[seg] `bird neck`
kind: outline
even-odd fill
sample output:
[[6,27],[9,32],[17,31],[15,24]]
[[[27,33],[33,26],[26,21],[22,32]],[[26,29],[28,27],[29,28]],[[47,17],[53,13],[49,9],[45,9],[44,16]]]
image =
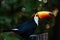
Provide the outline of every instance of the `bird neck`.
[[36,16],[34,16],[34,20],[38,27],[38,22],[39,18]]

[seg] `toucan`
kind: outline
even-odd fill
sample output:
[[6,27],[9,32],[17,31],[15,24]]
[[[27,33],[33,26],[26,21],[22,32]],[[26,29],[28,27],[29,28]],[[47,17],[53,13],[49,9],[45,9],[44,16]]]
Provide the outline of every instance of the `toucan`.
[[5,30],[2,32],[7,32],[12,31],[18,34],[23,37],[27,38],[28,37],[32,34],[33,34],[33,33],[38,25],[39,25],[39,23],[41,19],[52,18],[54,17],[53,13],[49,11],[41,11],[37,12],[34,16],[34,17],[27,21],[21,24],[20,24],[15,28],[9,30]]

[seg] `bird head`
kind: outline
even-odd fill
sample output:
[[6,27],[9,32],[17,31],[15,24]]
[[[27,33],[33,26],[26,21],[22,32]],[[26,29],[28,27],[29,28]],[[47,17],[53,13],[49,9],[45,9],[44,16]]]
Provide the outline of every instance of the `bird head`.
[[34,19],[37,25],[38,25],[39,18],[40,19],[44,20],[42,19],[49,19],[47,18],[51,19],[49,18],[54,18],[54,14],[52,12],[48,11],[40,11],[36,13],[34,17]]

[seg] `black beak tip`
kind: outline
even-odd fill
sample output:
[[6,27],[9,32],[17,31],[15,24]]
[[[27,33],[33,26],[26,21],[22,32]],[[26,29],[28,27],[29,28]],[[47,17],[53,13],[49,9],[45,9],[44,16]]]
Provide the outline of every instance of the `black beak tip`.
[[49,15],[54,17],[53,13],[49,13]]

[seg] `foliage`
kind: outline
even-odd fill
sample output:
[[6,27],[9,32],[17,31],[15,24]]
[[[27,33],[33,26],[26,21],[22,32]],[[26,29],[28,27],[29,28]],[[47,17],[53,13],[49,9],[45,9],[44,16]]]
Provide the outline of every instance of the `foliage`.
[[3,32],[5,33],[1,33],[0,38],[1,38],[0,40],[2,40],[2,39],[5,40],[21,40],[21,37],[17,35],[16,35],[12,32]]

